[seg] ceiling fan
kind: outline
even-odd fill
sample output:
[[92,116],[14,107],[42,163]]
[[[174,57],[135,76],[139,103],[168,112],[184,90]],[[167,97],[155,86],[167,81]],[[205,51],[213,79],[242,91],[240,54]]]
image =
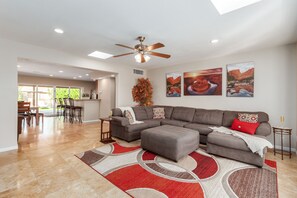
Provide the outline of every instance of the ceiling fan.
[[148,62],[150,59],[149,55],[157,56],[163,58],[170,58],[171,56],[171,55],[155,52],[152,51],[152,50],[164,47],[165,45],[161,43],[156,43],[150,46],[143,44],[143,42],[145,39],[145,37],[144,36],[140,36],[136,39],[141,43],[136,45],[133,47],[135,48],[120,44],[115,44],[115,45],[133,50],[133,52],[131,52],[123,54],[113,56],[114,58],[132,54],[137,53],[135,56],[135,61],[141,63]]

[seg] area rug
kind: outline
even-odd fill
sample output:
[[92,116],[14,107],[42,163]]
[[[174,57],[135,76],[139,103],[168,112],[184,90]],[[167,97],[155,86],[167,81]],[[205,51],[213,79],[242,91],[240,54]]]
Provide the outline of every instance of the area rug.
[[278,197],[277,188],[277,175],[276,162],[268,160],[267,159],[263,168],[258,168],[254,166],[220,157],[207,154],[204,150],[199,149],[180,160],[176,163],[142,149],[138,146],[126,143],[113,143],[76,155],[81,160],[119,188],[133,197],[151,197],[155,198],[172,197],[242,197],[262,197],[270,197],[268,198]]

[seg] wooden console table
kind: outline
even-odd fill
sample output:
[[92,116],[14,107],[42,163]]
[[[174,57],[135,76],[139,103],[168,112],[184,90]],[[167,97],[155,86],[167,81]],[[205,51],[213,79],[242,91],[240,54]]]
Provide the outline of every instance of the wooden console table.
[[[110,121],[113,119],[111,118],[100,118],[101,124],[101,137],[100,141],[103,143],[108,143],[115,142],[115,140],[113,140],[111,136],[111,132]],[[104,121],[108,122],[109,124],[109,126],[108,131],[104,132],[103,127]]]
[[[280,153],[282,156],[282,161],[283,159],[283,155],[288,155],[290,159],[292,154],[291,151],[291,139],[292,129],[283,127],[272,127],[273,129],[274,145],[274,156],[277,152],[278,153],[276,149],[275,146],[275,136],[276,134],[280,134],[281,136],[281,147],[279,155]],[[284,135],[288,135],[289,137],[289,152],[284,152],[283,147],[283,137]]]

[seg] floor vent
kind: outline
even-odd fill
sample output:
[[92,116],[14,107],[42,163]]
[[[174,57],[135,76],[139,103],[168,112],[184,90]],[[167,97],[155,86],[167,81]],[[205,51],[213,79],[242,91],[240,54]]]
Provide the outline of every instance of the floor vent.
[[134,68],[133,73],[139,75],[143,75],[144,71],[143,70],[135,69]]

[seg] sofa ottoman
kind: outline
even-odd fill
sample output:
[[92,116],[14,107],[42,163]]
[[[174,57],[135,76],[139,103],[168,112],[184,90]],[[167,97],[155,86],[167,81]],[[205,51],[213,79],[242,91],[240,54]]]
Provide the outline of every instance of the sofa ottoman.
[[141,132],[141,146],[142,148],[172,160],[177,161],[181,158],[185,156],[199,148],[199,132],[194,130],[176,126],[166,125],[162,125],[162,126],[146,129]]

